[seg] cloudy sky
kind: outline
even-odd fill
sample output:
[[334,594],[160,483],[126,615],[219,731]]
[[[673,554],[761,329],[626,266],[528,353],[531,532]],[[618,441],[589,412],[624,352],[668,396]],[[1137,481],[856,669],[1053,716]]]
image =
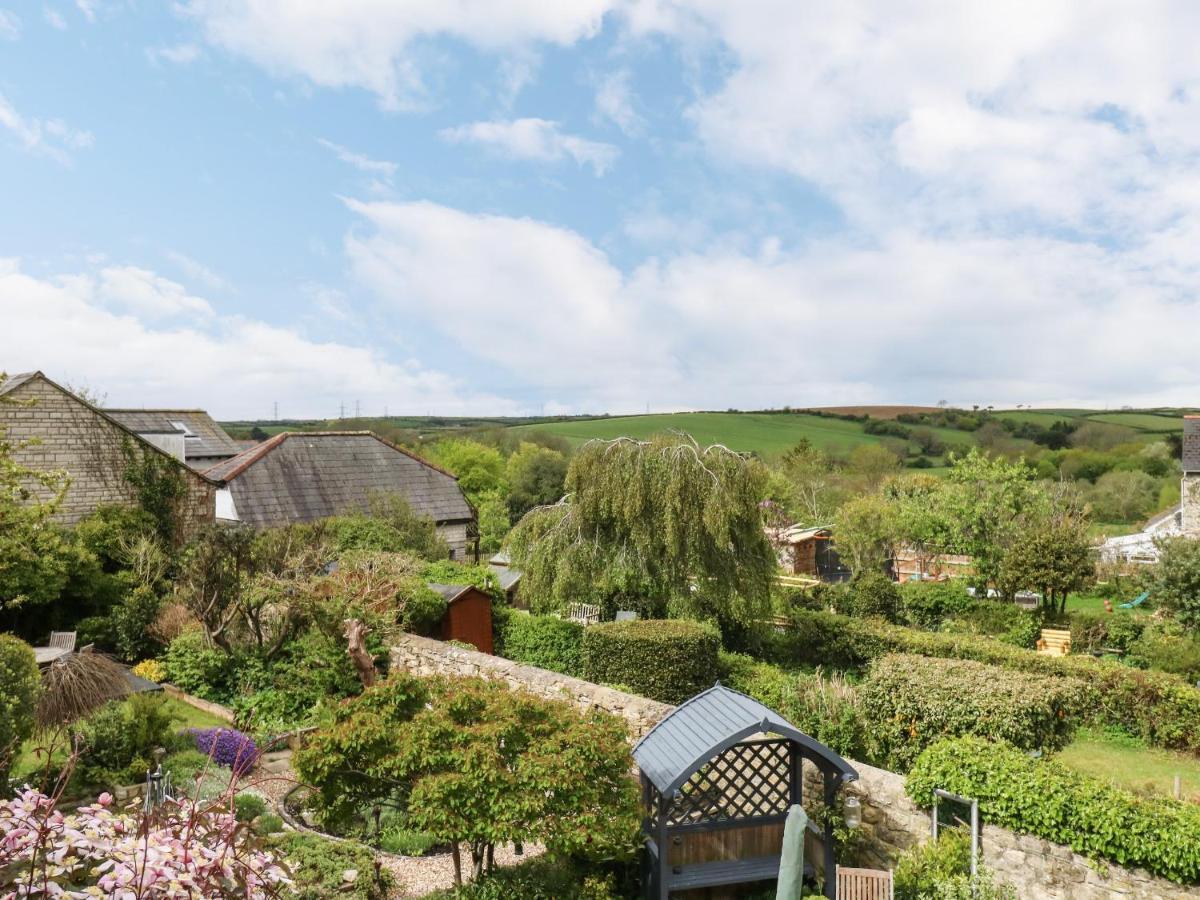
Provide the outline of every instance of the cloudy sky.
[[0,370],[38,369],[127,405],[196,404],[224,417],[327,416],[358,401],[364,414],[581,412],[871,403],[1200,404],[1200,5],[1190,2],[916,3],[784,0],[198,0],[0,0]]

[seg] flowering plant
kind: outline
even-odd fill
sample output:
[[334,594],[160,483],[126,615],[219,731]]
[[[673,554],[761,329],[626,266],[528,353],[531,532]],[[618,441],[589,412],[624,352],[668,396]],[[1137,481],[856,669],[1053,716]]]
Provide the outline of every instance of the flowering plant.
[[198,750],[209,756],[215,763],[232,769],[235,776],[240,777],[248,772],[257,761],[259,752],[254,740],[247,734],[231,728],[220,728],[198,729],[188,729],[195,742]]
[[168,898],[233,897],[260,900],[279,896],[292,880],[269,852],[258,847],[252,833],[222,808],[169,800],[149,817],[111,810],[112,796],[102,793],[96,803],[65,814],[55,808],[55,798],[27,788],[12,799],[0,802],[0,900],[29,897],[114,898],[121,900],[164,900]]

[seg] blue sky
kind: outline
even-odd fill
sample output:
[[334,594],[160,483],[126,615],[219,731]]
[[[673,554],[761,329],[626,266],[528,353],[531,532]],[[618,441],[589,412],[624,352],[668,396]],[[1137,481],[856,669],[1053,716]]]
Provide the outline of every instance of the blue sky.
[[579,412],[867,403],[1198,404],[1200,355],[1194,352],[1200,214],[1198,13],[1186,3],[1146,3],[1133,18],[1120,3],[1078,13],[1071,4],[963,4],[953,13],[921,3],[901,14],[891,4],[692,0],[579,0],[565,4],[352,0],[187,0],[173,4],[110,0],[0,0],[0,370],[38,369],[127,405],[200,405],[221,416],[326,416],[358,401],[365,414]]

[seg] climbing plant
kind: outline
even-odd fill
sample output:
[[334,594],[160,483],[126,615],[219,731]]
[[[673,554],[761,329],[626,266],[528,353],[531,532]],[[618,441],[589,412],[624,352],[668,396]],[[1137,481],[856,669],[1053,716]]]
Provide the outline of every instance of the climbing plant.
[[180,506],[187,494],[187,486],[179,463],[165,454],[147,451],[145,447],[137,446],[131,438],[125,437],[122,443],[124,462],[123,478],[133,489],[139,506],[154,519],[157,532],[165,544],[177,544],[182,537],[179,519]]

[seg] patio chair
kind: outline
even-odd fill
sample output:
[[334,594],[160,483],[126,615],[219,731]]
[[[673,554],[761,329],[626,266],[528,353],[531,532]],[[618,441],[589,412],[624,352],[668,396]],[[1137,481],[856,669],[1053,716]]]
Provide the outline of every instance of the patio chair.
[[77,632],[55,632],[51,631],[48,646],[53,648],[66,650],[68,652],[74,651],[77,637]]
[[837,885],[836,900],[894,900],[893,872],[888,871],[845,867],[838,865],[836,871]]

